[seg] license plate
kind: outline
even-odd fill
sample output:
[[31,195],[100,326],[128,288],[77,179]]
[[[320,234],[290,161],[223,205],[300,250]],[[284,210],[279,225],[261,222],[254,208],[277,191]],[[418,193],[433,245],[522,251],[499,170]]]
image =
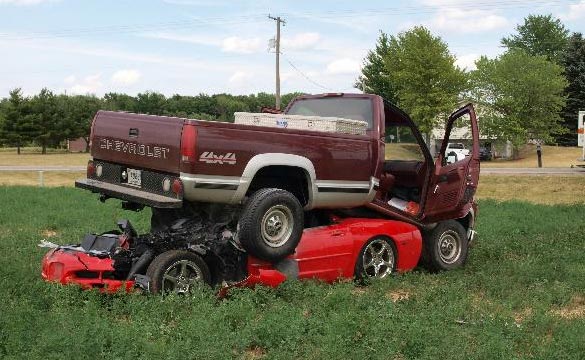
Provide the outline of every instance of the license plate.
[[141,187],[141,170],[131,169],[127,169],[128,175],[128,185],[137,186],[137,187]]

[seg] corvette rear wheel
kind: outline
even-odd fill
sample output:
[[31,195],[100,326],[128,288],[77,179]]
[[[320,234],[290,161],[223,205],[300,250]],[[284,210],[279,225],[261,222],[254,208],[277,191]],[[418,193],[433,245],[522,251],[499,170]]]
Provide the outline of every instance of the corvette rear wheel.
[[206,284],[210,284],[211,280],[210,272],[208,267],[201,257],[192,252],[184,250],[171,250],[158,255],[150,264],[147,271],[147,275],[150,279],[150,291],[153,293],[167,293],[186,294],[201,285]]
[[392,274],[396,268],[396,253],[394,245],[391,240],[384,237],[376,237],[367,242],[362,249],[356,264],[355,275],[357,279],[370,278],[384,278]]

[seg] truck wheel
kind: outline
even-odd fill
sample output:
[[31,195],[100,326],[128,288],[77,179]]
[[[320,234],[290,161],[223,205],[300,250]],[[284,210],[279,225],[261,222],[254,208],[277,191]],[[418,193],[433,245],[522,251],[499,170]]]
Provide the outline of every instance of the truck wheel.
[[146,274],[150,279],[150,292],[155,293],[169,293],[184,294],[188,293],[201,284],[211,284],[211,279],[210,272],[208,267],[201,257],[192,252],[184,250],[171,250],[158,255],[151,263],[148,268]]
[[429,269],[437,271],[444,270],[450,270],[458,268],[464,265],[466,261],[468,252],[468,243],[464,227],[459,222],[452,220],[442,222],[438,225],[429,233],[424,236],[424,252],[425,262]]
[[271,261],[277,261],[293,253],[301,238],[304,226],[304,216],[302,206],[296,197],[288,191],[274,188],[260,189],[250,197],[244,207],[239,223],[238,238],[245,249],[252,255],[260,259]]
[[396,251],[393,242],[384,237],[375,237],[367,242],[361,250],[356,263],[355,272],[356,279],[373,278],[385,278],[394,272],[396,268]]

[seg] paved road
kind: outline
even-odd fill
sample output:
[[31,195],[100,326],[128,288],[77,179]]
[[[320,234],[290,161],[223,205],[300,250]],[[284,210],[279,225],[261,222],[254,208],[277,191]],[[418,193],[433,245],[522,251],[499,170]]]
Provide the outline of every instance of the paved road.
[[585,169],[579,168],[489,168],[485,167],[481,169],[481,174],[484,175],[557,175],[561,176],[574,175],[581,176],[585,175]]
[[0,171],[82,171],[86,170],[86,166],[50,166],[40,165],[38,166],[0,166]]

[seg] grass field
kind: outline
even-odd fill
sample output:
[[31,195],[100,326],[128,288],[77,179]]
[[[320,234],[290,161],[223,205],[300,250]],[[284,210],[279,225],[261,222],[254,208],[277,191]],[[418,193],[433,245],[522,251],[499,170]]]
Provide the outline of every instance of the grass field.
[[110,230],[118,218],[129,218],[142,230],[146,230],[148,213],[123,212],[116,201],[99,204],[95,195],[69,188],[0,187],[0,272],[0,359],[23,358],[29,359],[94,358],[278,359],[297,358],[320,359],[360,358],[377,359],[509,359],[513,358],[578,359],[585,355],[585,234],[582,228],[585,205],[544,206],[518,202],[481,201],[477,230],[480,236],[464,269],[436,274],[420,270],[361,287],[348,282],[331,285],[309,282],[291,282],[277,289],[236,290],[227,300],[217,301],[211,290],[203,289],[190,297],[166,297],[122,294],[111,296],[45,283],[40,280],[40,262],[45,250],[35,247],[41,238],[52,236],[50,240],[59,243],[76,242],[85,232]]
[[[582,164],[583,162],[577,160],[582,158],[582,148],[578,147],[568,147],[546,146],[542,146],[542,157],[543,167],[571,167],[571,165]],[[510,160],[498,159],[498,160],[482,162],[481,166],[484,167],[529,168],[538,166],[536,147],[535,145],[527,145],[519,151],[519,160]]]
[[558,204],[574,204],[576,203],[585,204],[585,176],[526,176],[490,175],[488,176],[481,176],[476,197],[479,199],[495,199],[500,201],[519,200],[525,201],[537,204],[545,204],[549,205]]
[[85,166],[90,158],[89,153],[66,153],[58,152],[45,154],[35,153],[30,153],[26,152],[19,155],[14,152],[0,151],[0,165],[31,166],[47,165],[68,166]]

